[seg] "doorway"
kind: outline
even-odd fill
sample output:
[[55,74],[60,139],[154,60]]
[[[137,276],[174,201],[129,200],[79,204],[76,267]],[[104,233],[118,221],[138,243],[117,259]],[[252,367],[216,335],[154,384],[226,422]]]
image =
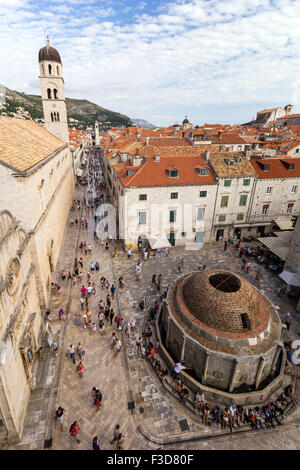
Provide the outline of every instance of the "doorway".
[[171,246],[175,246],[175,234],[176,233],[172,232],[168,235],[169,244],[170,242]]
[[224,230],[222,229],[218,229],[217,232],[216,237],[216,241],[221,241],[223,240]]

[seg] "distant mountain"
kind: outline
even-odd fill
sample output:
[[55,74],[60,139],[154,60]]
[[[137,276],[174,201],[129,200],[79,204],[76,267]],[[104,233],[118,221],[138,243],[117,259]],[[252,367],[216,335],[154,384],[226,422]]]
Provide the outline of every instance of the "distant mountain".
[[[70,127],[75,127],[79,129],[86,129],[88,126],[93,128],[96,120],[99,122],[99,129],[103,131],[112,127],[118,127],[123,126],[127,127],[132,125],[132,121],[128,116],[108,110],[98,105],[87,100],[83,100],[70,98],[66,98],[66,102],[69,124]],[[27,94],[13,90],[4,87],[5,91],[5,102],[0,105],[0,115],[16,116],[28,119],[42,120],[43,116],[42,101],[40,96]]]
[[157,127],[147,121],[142,119],[131,119],[131,121],[137,125],[139,127],[145,129],[149,129],[151,130]]

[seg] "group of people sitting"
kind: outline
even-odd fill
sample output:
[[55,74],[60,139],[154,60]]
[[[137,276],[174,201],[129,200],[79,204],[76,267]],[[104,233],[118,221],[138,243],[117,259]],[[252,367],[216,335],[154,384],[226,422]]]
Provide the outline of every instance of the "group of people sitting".
[[[284,412],[287,406],[291,403],[297,404],[297,400],[291,385],[288,385],[275,401],[272,401],[267,404],[260,407],[258,406],[251,408],[233,405],[229,407],[222,407],[218,405],[213,406],[206,402],[204,393],[201,390],[197,392],[194,402],[195,409],[202,415],[202,423],[206,425],[211,425],[211,422],[217,426],[224,430],[228,427],[232,433],[233,427],[239,427],[241,423],[250,425],[253,430],[266,427],[270,429],[275,427],[275,422],[279,425],[281,424],[280,419],[285,417]],[[172,389],[173,393],[178,393],[180,402],[184,404],[187,400],[189,396],[189,391],[184,385],[181,379],[177,377],[172,384]]]

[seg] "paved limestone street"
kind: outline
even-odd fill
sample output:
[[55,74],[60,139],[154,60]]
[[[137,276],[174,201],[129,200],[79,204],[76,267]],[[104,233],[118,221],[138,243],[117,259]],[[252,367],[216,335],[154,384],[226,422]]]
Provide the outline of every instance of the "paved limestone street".
[[[58,340],[59,354],[55,357],[49,347],[45,349],[45,361],[40,363],[38,388],[32,392],[25,429],[23,441],[11,449],[44,449],[46,439],[53,439],[51,449],[92,449],[92,437],[98,436],[102,449],[113,450],[111,442],[115,425],[120,423],[125,449],[205,449],[300,449],[299,433],[300,417],[298,409],[285,420],[285,424],[271,431],[267,429],[255,432],[237,433],[222,435],[220,430],[212,426],[205,427],[201,422],[201,418],[179,403],[178,399],[163,388],[148,360],[138,358],[135,344],[147,320],[147,310],[159,296],[151,286],[152,274],[162,274],[162,291],[174,281],[177,276],[196,270],[199,261],[209,267],[221,267],[238,273],[253,283],[257,268],[254,262],[248,276],[242,268],[237,250],[231,247],[224,251],[222,243],[206,244],[201,251],[189,251],[179,247],[171,249],[168,258],[142,261],[141,281],[136,280],[135,265],[142,253],[134,253],[129,261],[123,249],[118,246],[117,256],[113,257],[113,247],[107,250],[94,239],[94,215],[91,211],[87,214],[88,230],[69,223],[66,229],[55,277],[61,283],[61,296],[52,295],[50,322],[53,336]],[[112,306],[125,322],[135,319],[136,325],[129,335],[118,331],[122,344],[121,352],[117,358],[111,348],[111,334],[116,331],[115,323],[105,322],[105,333],[101,336],[98,326],[98,303],[101,298],[105,301],[108,291],[101,289],[99,281],[102,275],[117,287]],[[293,318],[290,331],[285,331],[284,340],[298,339],[300,330],[300,315],[295,312],[295,303],[286,297],[281,299],[277,295],[277,289],[282,281],[260,266],[261,279],[258,286],[278,306],[281,319],[290,311]],[[81,312],[80,301],[80,289],[82,285],[87,286],[87,274],[91,261],[100,263],[100,270],[91,273],[91,280],[96,286],[96,294],[91,296],[89,307],[91,319],[97,326],[96,332],[74,323],[74,313]],[[63,269],[72,271],[75,256],[83,256],[84,264],[82,281],[73,286],[71,280],[61,280],[60,274]],[[77,345],[80,341],[86,353],[83,358],[84,373],[82,378],[75,371],[76,367],[66,353],[69,344]],[[93,403],[91,392],[93,386],[99,387],[103,396],[102,405],[98,413]],[[75,419],[80,423],[80,444],[71,439],[68,428]],[[64,408],[64,428],[62,433],[59,424],[55,426],[54,415],[58,405]],[[86,255],[77,248],[81,240],[92,244],[92,252]],[[82,199],[92,187],[76,187],[75,199]],[[85,208],[70,210],[70,217],[85,215]],[[142,313],[138,304],[142,296],[146,296],[146,308]],[[184,256],[184,267],[182,273],[177,273],[178,260]],[[61,307],[65,309],[66,321],[58,320],[58,311]],[[120,293],[117,281],[121,275],[124,280],[124,287]],[[76,353],[76,366],[80,362]],[[170,443],[163,445],[169,437]]]

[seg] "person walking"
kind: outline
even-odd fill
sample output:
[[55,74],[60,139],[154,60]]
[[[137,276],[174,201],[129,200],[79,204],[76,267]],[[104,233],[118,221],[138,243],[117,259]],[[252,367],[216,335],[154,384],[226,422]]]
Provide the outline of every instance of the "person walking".
[[100,443],[97,436],[96,435],[93,439],[92,444],[93,450],[100,450]]
[[68,349],[68,353],[72,360],[74,364],[76,363],[75,354],[75,348],[73,344],[71,344]]
[[224,241],[224,251],[228,250],[227,249],[227,241]]
[[116,355],[115,353],[114,357],[117,357],[121,349],[121,341],[118,337],[116,343]]
[[80,439],[78,438],[78,434],[80,429],[78,421],[74,421],[71,425],[69,431],[70,434],[73,439],[75,439],[77,443],[80,443]]
[[111,295],[112,300],[114,300],[115,287],[113,283],[110,289]]
[[76,349],[77,354],[79,355],[80,359],[81,360],[85,353],[84,349],[83,351],[83,347],[80,342],[79,344],[78,342],[78,345]]
[[57,356],[58,352],[58,344],[56,340],[57,339],[53,339],[53,341],[51,345],[52,348],[55,356]]
[[117,439],[120,434],[120,426],[118,423],[115,427],[113,434],[113,438],[111,442],[111,444],[114,444],[115,443]]
[[122,433],[120,433],[116,440],[115,446],[116,444],[116,450],[124,450],[124,440],[122,436]]
[[107,323],[109,320],[110,313],[110,309],[108,305],[105,307],[104,316]]
[[58,407],[58,408],[55,413],[55,418],[56,422],[58,420],[60,424],[61,428],[61,432],[63,431],[63,427],[64,413],[64,409],[62,407]]
[[292,318],[290,313],[289,311],[286,315],[285,320],[285,324],[287,328],[288,331],[290,328],[290,326]]
[[64,310],[61,308],[59,311],[59,320],[63,320],[64,321],[65,320],[64,315]]
[[111,326],[113,321],[114,315],[114,311],[112,308],[110,311],[109,318],[110,316],[110,320]]
[[83,376],[84,367],[83,365],[81,361],[80,361],[78,365],[75,370],[75,372],[77,372],[82,379]]

